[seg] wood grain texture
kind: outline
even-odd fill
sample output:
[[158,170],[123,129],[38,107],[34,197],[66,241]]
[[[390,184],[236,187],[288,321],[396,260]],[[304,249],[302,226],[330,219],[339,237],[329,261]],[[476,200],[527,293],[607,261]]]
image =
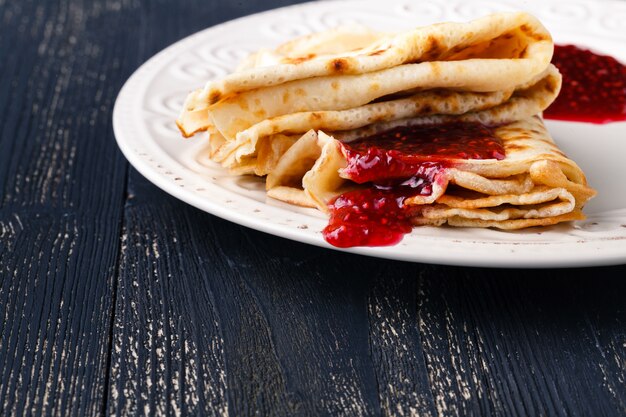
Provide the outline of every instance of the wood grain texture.
[[205,270],[206,265],[190,245],[195,243],[189,236],[195,228],[185,216],[171,216],[175,205],[161,204],[153,213],[133,197],[126,206],[125,225],[123,229],[117,303],[116,301],[109,392],[107,410],[110,415],[185,415],[189,414],[214,415],[227,415],[227,410],[223,340],[215,310],[216,301],[208,285],[209,277],[227,274],[227,270]]
[[[625,318],[622,297],[617,295],[624,291],[626,285],[623,280],[624,267],[595,268],[593,277],[581,270],[576,277],[571,270],[537,271],[510,271],[492,270],[467,272],[460,269],[451,269],[449,278],[423,280],[420,292],[422,300],[419,325],[423,336],[423,344],[431,385],[440,415],[624,415],[624,361],[626,350],[624,331]],[[605,339],[607,331],[618,340]]]
[[120,86],[141,63],[169,44],[202,28],[249,13],[284,5],[290,1],[227,2],[191,0],[60,0],[48,2],[0,0],[0,415],[132,415],[287,416],[334,415],[357,416],[609,416],[626,415],[626,266],[567,270],[512,270],[450,267],[396,262],[335,252],[274,237],[220,220],[164,194],[129,167],[115,145],[111,127],[111,110]]
[[[158,253],[172,253],[178,251],[180,260],[177,280],[193,280],[196,294],[206,294],[204,304],[212,305],[217,318],[208,321],[202,311],[189,309],[178,321],[192,323],[208,322],[203,331],[221,338],[219,343],[198,345],[199,356],[193,364],[206,367],[219,377],[225,369],[225,380],[205,374],[226,393],[225,408],[233,415],[324,415],[342,413],[349,415],[373,415],[378,409],[376,382],[369,356],[367,312],[365,293],[368,282],[355,275],[351,266],[361,258],[342,255],[352,261],[342,270],[336,270],[337,263],[326,265],[319,260],[327,251],[320,250],[312,256],[310,247],[248,230],[216,219],[152,190],[145,195],[138,189],[127,210],[142,214],[132,216],[151,219],[139,229],[129,228],[129,236],[148,236],[161,232],[168,238],[148,239],[159,244]],[[149,301],[151,296],[145,291],[139,294],[133,286],[123,282],[139,275],[136,270],[126,270],[120,276],[118,305],[143,305],[152,312],[159,311]],[[151,355],[145,352],[138,355],[114,355],[112,375],[138,361],[144,370]],[[130,254],[137,253],[131,264],[142,264],[156,253],[151,245],[146,253],[146,237],[140,245],[126,245]],[[168,286],[158,301],[166,308],[182,308],[176,286]],[[131,340],[133,335],[127,335],[130,322],[119,314],[117,307],[115,333],[120,333],[120,340]],[[143,392],[124,391],[121,399],[117,393],[110,398],[116,403],[139,401]],[[131,372],[127,375],[136,383],[154,387],[154,382],[144,383],[144,376]],[[166,280],[165,269],[147,266],[146,270]],[[149,327],[147,339],[160,339],[158,327]],[[146,333],[145,320],[137,320],[139,333]],[[213,356],[224,362],[207,363]],[[190,409],[197,411],[200,405],[194,403]],[[360,297],[353,291],[360,287],[362,292]],[[154,388],[148,391],[158,397]],[[259,238],[266,242],[259,246]]]
[[417,325],[420,299],[418,290],[424,277],[422,267],[407,268],[407,264],[397,263],[386,263],[385,267],[375,274],[368,297],[368,309],[370,324],[370,342],[372,346],[372,359],[376,367],[380,401],[385,415],[394,416],[437,416],[434,394],[431,390],[424,355],[422,336]]
[[111,146],[110,110],[120,85],[137,58],[127,54],[112,38],[88,36],[88,28],[101,20],[112,22],[115,15],[79,2],[25,2],[0,2],[0,130],[0,408],[0,415],[96,415],[101,411],[105,393],[112,300],[127,165],[117,150]]

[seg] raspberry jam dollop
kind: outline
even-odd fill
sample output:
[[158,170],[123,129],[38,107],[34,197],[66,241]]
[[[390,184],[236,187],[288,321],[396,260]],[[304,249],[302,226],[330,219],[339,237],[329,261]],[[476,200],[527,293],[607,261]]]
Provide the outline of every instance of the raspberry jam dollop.
[[502,143],[491,127],[477,123],[447,123],[437,125],[415,126],[402,126],[342,144],[342,149],[347,161],[347,167],[342,170],[342,176],[367,187],[342,194],[329,203],[330,220],[323,232],[326,241],[337,247],[370,246],[384,246],[397,244],[412,228],[411,218],[419,212],[419,206],[404,204],[407,199],[418,195],[427,196],[432,195],[433,185],[443,178],[446,170],[460,159],[504,159],[505,153]]
[[405,205],[405,200],[410,197],[418,195],[430,195],[432,191],[432,185],[445,169],[443,163],[433,162],[422,162],[416,169],[414,175],[404,181],[383,181],[376,183],[372,183],[369,187],[344,193],[333,200],[329,205],[331,215],[329,222],[323,232],[326,241],[337,247],[368,246],[384,246],[393,245],[401,241],[404,235],[412,230],[411,217],[417,213],[418,207]]
[[571,121],[576,121],[600,124],[626,120],[626,66],[610,56],[598,54],[574,45],[556,45],[552,61],[562,74],[563,82],[559,96],[544,112],[544,118]]

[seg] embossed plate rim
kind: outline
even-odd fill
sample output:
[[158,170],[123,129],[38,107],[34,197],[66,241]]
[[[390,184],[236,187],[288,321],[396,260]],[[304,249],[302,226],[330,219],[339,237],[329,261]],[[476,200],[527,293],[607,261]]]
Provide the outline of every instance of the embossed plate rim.
[[[479,229],[458,229],[425,227],[417,228],[398,245],[394,247],[337,249],[327,244],[319,233],[326,223],[322,214],[309,209],[301,209],[260,197],[264,195],[259,183],[227,175],[218,168],[195,158],[200,142],[185,142],[170,129],[176,114],[168,94],[179,94],[180,86],[167,80],[175,71],[172,64],[187,58],[192,66],[201,62],[191,48],[221,34],[235,33],[250,37],[253,25],[282,20],[313,19],[315,13],[325,9],[332,17],[335,10],[358,3],[363,11],[364,5],[375,10],[378,6],[372,1],[339,0],[298,4],[243,17],[211,27],[181,40],[152,57],[131,76],[120,91],[113,112],[113,128],[118,145],[127,159],[142,175],[169,194],[204,211],[238,224],[285,238],[330,249],[395,260],[453,265],[493,267],[573,267],[621,264],[626,262],[626,207],[597,214],[581,226],[560,225],[552,228],[513,233]],[[393,0],[385,3],[387,8],[424,7],[441,8],[444,20],[464,7],[514,8],[515,2],[463,1],[433,0],[416,4]],[[598,6],[590,0],[571,2],[549,0],[541,3],[546,10],[562,5],[587,7],[597,11]],[[593,230],[602,225],[607,218],[619,226],[614,230]],[[279,36],[255,33],[254,40],[266,35],[265,42],[279,43]],[[602,5],[626,13],[620,2],[606,1]],[[209,56],[216,62],[212,68],[221,71],[220,62]],[[189,89],[192,83],[185,80],[179,83]],[[199,77],[195,86],[205,81]],[[162,92],[165,98],[155,99]]]

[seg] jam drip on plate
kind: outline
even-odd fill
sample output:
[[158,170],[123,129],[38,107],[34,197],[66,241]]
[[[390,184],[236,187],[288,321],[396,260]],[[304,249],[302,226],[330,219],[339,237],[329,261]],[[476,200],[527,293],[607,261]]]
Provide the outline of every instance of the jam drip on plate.
[[419,206],[405,204],[406,199],[419,195],[428,196],[432,194],[433,186],[445,173],[446,169],[454,165],[454,159],[505,159],[503,144],[490,127],[477,123],[449,123],[437,125],[399,127],[343,144],[343,151],[348,163],[341,173],[356,183],[367,184],[365,188],[344,193],[329,203],[330,220],[323,232],[325,239],[331,244],[338,247],[367,246],[383,246],[397,244],[412,228],[411,218],[419,212]]
[[331,244],[338,247],[367,246],[384,246],[396,244],[412,229],[411,217],[416,213],[417,207],[403,204],[407,198],[418,195],[430,195],[432,191],[432,185],[445,168],[442,163],[432,162],[423,162],[412,177],[404,181],[389,181],[371,184],[369,187],[344,193],[336,198],[329,204],[330,214],[330,220],[323,232],[325,239]]
[[586,122],[600,124],[626,120],[626,66],[610,56],[597,54],[589,50],[572,45],[556,45],[552,61],[559,69],[563,77],[563,84],[559,95],[553,104],[543,112],[545,118],[561,120]]

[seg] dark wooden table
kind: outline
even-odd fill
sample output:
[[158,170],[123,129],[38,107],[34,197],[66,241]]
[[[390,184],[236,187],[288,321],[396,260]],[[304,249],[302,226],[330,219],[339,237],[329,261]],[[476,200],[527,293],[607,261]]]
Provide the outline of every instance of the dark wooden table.
[[116,146],[111,125],[112,107],[121,86],[138,66],[164,47],[192,33],[222,21],[290,3],[286,0],[237,2],[152,0],[0,0],[0,415],[293,415],[498,415],[507,416],[548,415],[613,416],[626,414],[626,266],[554,270],[516,270],[449,267],[388,261],[351,255],[300,244],[237,226],[193,208],[160,191],[131,168]]

